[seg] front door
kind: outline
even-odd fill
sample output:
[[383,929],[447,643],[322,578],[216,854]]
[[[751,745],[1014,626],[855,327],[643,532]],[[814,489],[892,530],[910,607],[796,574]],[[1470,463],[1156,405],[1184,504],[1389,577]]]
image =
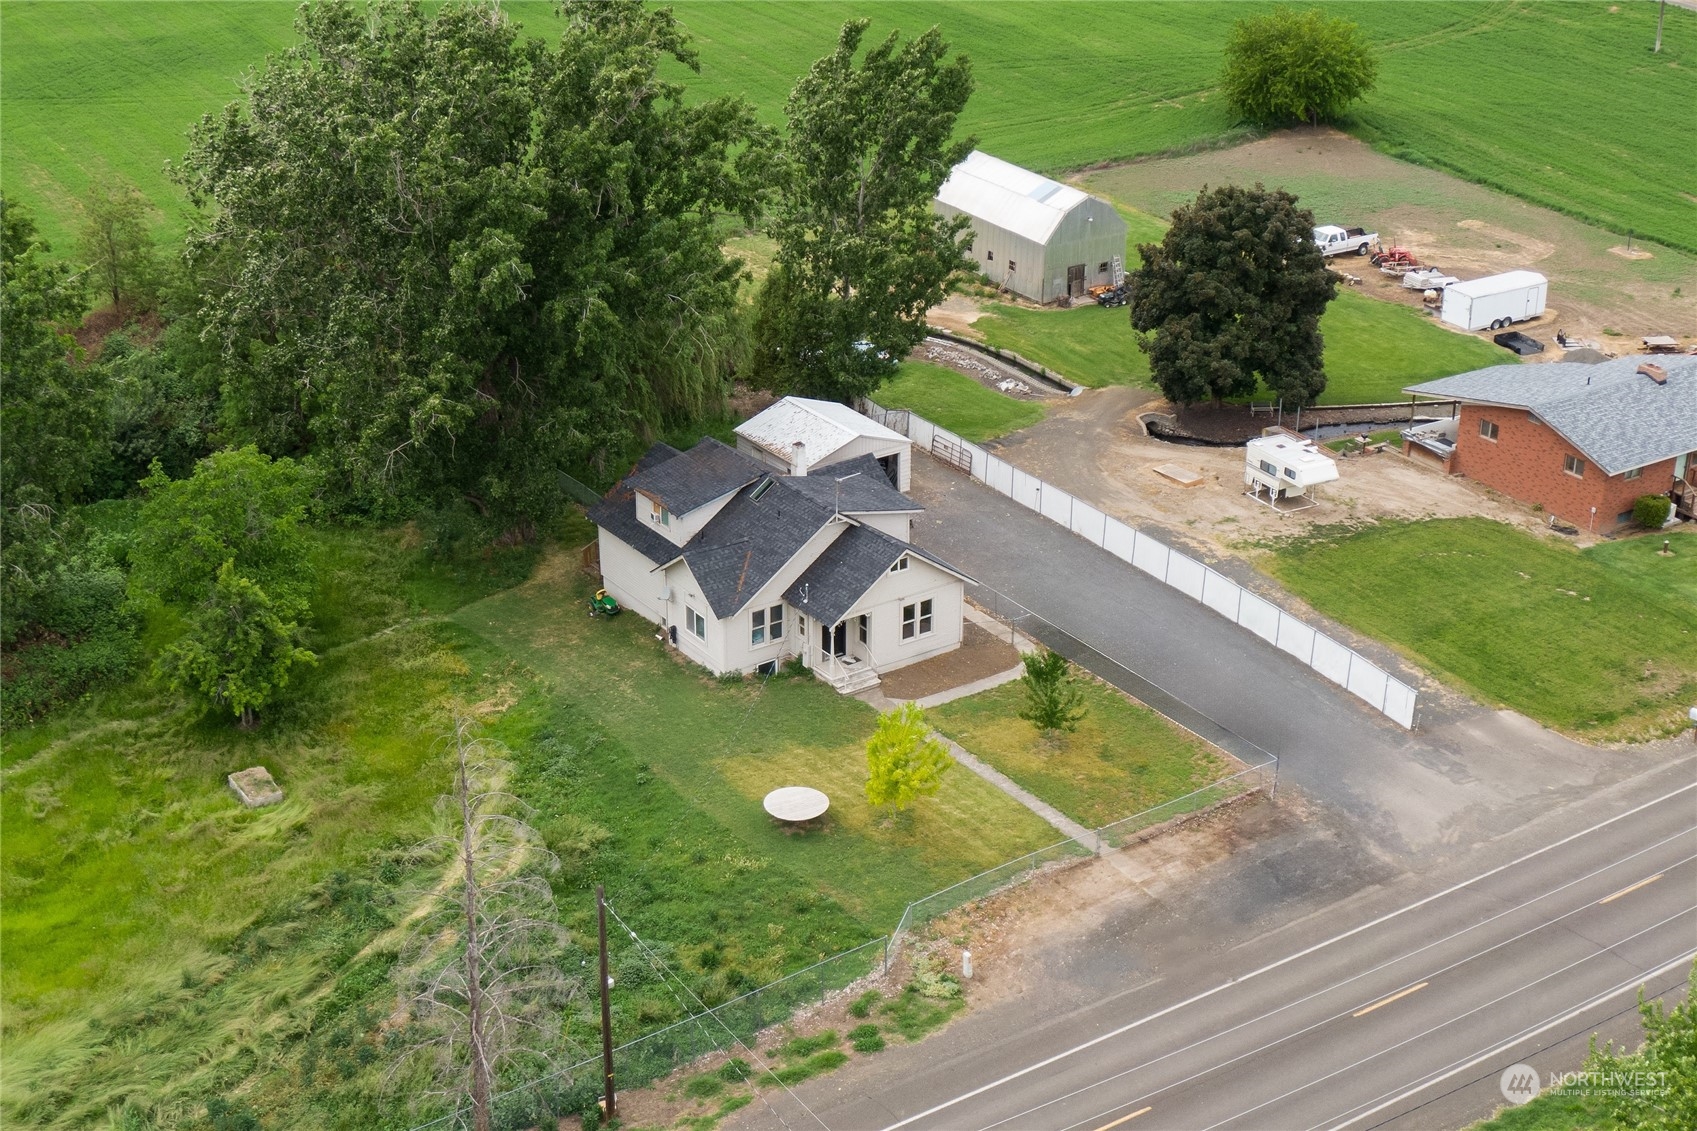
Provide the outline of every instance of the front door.
[[821,623],[820,627],[821,639],[821,649],[823,653],[840,658],[845,657],[847,650],[847,626],[845,622],[832,627]]
[[1085,265],[1080,264],[1068,267],[1067,282],[1068,296],[1074,298],[1082,298],[1085,293]]

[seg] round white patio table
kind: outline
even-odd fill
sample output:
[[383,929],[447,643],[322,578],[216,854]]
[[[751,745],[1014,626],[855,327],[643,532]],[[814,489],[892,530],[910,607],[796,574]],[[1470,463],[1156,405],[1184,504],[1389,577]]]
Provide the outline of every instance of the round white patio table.
[[829,808],[829,800],[826,794],[816,789],[802,786],[786,786],[774,790],[767,794],[763,801],[763,809],[780,822],[800,824],[822,816]]

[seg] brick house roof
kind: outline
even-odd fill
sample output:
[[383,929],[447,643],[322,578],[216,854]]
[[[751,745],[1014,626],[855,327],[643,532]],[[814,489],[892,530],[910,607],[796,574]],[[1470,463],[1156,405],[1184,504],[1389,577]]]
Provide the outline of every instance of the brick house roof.
[[[1529,410],[1610,476],[1697,450],[1697,357],[1658,355],[1624,357],[1593,364],[1564,362],[1495,366],[1405,387],[1405,393]],[[1664,371],[1666,382],[1659,382],[1638,370],[1648,363]]]

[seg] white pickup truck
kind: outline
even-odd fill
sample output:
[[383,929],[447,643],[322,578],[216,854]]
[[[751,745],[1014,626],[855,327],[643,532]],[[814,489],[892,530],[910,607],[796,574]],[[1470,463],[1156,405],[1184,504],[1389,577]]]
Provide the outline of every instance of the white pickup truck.
[[1333,225],[1325,225],[1314,228],[1313,238],[1325,257],[1351,253],[1363,256],[1368,254],[1371,246],[1378,242],[1378,233],[1366,233],[1362,228],[1345,228]]

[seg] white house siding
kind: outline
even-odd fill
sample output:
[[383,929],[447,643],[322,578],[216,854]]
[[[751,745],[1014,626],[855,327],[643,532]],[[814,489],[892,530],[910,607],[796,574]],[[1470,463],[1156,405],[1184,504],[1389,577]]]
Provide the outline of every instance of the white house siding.
[[682,515],[674,513],[669,515],[669,523],[661,524],[656,517],[661,509],[660,505],[640,492],[633,492],[637,519],[649,524],[650,528],[679,547],[686,544],[710,522],[731,500],[737,492],[733,490]]
[[[843,619],[850,625],[848,636],[850,654],[869,659],[878,672],[886,673],[955,649],[961,643],[964,599],[962,583],[958,578],[917,557],[909,557],[909,569],[881,577]],[[906,642],[901,637],[901,607],[927,599],[933,600],[933,632]],[[868,646],[859,645],[856,620],[863,612],[870,617]]]
[[853,514],[854,519],[862,524],[887,534],[903,542],[911,542],[911,514],[899,512],[870,512]]
[[809,470],[810,475],[830,475],[831,466],[865,454],[880,459],[892,456],[897,457],[898,481],[894,484],[897,490],[906,493],[910,486],[911,473],[910,464],[911,442],[905,439],[899,441],[862,436],[854,438],[813,465]]
[[598,536],[599,556],[604,588],[626,608],[657,624],[666,623],[666,604],[659,596],[666,582],[650,560],[604,528],[600,528]]

